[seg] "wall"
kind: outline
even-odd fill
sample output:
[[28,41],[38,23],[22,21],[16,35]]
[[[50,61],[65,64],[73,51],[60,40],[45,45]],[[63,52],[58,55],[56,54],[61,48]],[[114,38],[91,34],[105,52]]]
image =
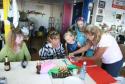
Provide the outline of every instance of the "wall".
[[23,11],[32,10],[30,11],[35,10],[37,12],[45,13],[46,14],[42,16],[42,15],[33,14],[29,14],[28,17],[29,19],[35,23],[36,30],[38,30],[38,28],[42,25],[46,27],[47,29],[49,26],[49,17],[53,17],[51,16],[55,17],[55,23],[56,21],[55,25],[56,25],[58,21],[58,25],[57,26],[59,27],[58,30],[61,26],[60,22],[61,24],[61,19],[60,15],[62,12],[62,5],[60,4],[53,4],[55,5],[45,3],[44,5],[44,3],[40,3],[34,0],[35,1],[26,0],[28,1],[21,2],[18,0],[18,4],[19,10],[25,10]]
[[62,36],[67,30],[70,26],[71,24],[72,11],[73,5],[72,4],[67,2],[68,1],[64,1],[64,5],[63,8],[64,6],[63,17],[62,28],[61,32]]
[[94,3],[93,11],[92,18],[92,24],[96,24],[96,18],[98,7],[98,1],[100,0],[95,0]]
[[51,16],[55,17],[55,28],[59,31],[60,31],[62,27],[62,23],[63,9],[63,4],[57,4],[55,5],[51,5]]
[[0,9],[0,20],[1,20],[5,19],[3,17],[3,9]]
[[[124,19],[123,21],[124,18],[125,20],[125,10],[120,9],[112,8],[112,1],[114,0],[103,0],[101,1],[105,1],[106,5],[105,3],[105,8],[103,9],[103,13],[102,14],[98,14],[98,11],[99,7],[98,9],[99,0],[93,0],[95,1],[94,4],[95,2],[93,13],[92,23],[98,25],[104,23],[108,24],[110,28],[111,25],[117,25],[115,26],[120,25],[122,25],[124,28],[125,24],[125,23],[123,24]],[[102,15],[103,17],[103,21],[101,22],[96,22],[96,16],[98,15]],[[122,14],[122,19],[120,20],[116,19],[116,14]]]

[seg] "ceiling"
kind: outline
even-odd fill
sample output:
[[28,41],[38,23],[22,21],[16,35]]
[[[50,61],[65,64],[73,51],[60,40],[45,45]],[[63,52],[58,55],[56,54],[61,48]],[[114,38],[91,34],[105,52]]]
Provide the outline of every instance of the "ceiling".
[[[28,1],[36,2],[45,3],[61,3],[65,1],[63,0],[17,0],[20,1],[25,1],[23,2]],[[82,2],[84,0],[65,0],[71,3],[76,2]],[[3,0],[0,0],[0,2],[1,4]]]
[[[63,3],[65,1],[63,0],[17,0],[17,1],[22,2],[26,3],[24,2],[29,2],[29,1],[33,3],[46,4],[54,4]],[[82,2],[84,0],[64,0],[70,3]],[[0,0],[0,4],[2,4],[2,1],[4,0]]]
[[[36,3],[42,3],[40,4],[44,3],[49,4],[62,3],[65,1],[63,0],[24,0],[26,1],[30,1]],[[82,2],[84,0],[65,0],[68,1],[69,3],[78,2]]]

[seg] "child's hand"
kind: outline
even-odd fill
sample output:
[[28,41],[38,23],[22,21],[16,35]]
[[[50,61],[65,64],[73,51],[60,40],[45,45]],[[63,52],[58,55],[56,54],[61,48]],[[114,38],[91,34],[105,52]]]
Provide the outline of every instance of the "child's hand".
[[74,54],[73,53],[69,53],[68,57],[69,56],[70,57],[74,57]]
[[75,62],[75,57],[74,56],[70,56],[69,59],[71,62]]

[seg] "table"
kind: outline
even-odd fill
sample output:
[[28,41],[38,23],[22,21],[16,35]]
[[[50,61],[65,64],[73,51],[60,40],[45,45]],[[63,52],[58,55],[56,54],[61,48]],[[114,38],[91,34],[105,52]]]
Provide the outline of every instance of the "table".
[[[4,64],[2,63],[0,63],[0,77],[5,76],[3,77],[7,77],[8,84],[63,84],[63,80],[64,80],[63,78],[53,79],[52,78],[52,77],[47,74],[39,74],[41,75],[36,74],[36,65],[37,61],[30,61],[29,60],[28,65],[25,69],[21,67],[21,63],[19,62],[11,62],[11,70],[9,71],[4,71]],[[94,80],[88,75],[88,72],[86,75],[85,81],[82,81],[86,84],[96,84]],[[53,60],[59,67],[59,65],[63,66],[61,65],[65,65],[65,62],[64,64],[62,60],[64,59],[55,59]],[[71,62],[67,61],[68,64],[71,64],[69,63]]]
[[[92,79],[96,81],[96,84],[107,84],[116,83],[117,81],[109,74],[100,67],[96,65],[95,65],[94,61],[90,60],[87,60],[87,72],[91,78],[94,78]],[[80,62],[74,62],[72,63],[78,66],[81,67],[83,63],[83,61],[78,61]]]

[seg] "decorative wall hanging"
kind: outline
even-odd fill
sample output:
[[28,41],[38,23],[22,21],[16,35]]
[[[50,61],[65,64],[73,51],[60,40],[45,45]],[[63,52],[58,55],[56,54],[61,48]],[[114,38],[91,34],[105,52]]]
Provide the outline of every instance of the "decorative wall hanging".
[[122,14],[116,14],[116,19],[121,20]]
[[113,8],[121,9],[125,10],[125,0],[113,0],[112,5]]
[[118,32],[122,32],[122,27],[123,26],[119,25],[118,24],[117,29]]
[[103,14],[103,9],[101,8],[98,9],[98,14],[102,14],[101,15]]
[[116,25],[111,25],[111,28],[113,31],[116,30]]
[[40,15],[44,16],[45,14],[46,13],[40,12],[38,12],[34,10],[30,11],[32,10],[28,10],[27,13],[27,14],[31,14]]
[[96,22],[102,22],[103,20],[103,16],[101,15],[97,15],[96,20]]

